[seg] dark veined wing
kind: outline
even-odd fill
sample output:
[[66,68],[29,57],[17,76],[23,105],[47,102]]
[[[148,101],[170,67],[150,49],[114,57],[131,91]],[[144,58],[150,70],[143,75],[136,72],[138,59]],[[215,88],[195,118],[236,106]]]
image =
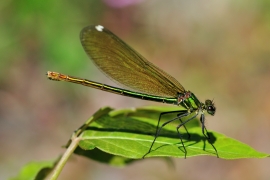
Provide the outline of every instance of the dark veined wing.
[[120,84],[137,91],[153,95],[169,97],[176,97],[178,92],[179,93],[185,92],[184,87],[174,78],[148,61],[142,56],[110,31],[102,26],[99,25],[95,26],[94,25],[83,28],[80,35],[81,42],[86,52],[92,61],[93,60],[97,67],[104,72],[107,76]]

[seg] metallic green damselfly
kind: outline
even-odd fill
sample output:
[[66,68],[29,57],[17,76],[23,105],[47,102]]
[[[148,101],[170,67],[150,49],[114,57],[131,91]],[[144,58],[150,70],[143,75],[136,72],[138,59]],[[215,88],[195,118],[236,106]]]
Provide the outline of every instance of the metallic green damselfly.
[[[100,25],[91,25],[83,29],[80,34],[80,40],[85,51],[98,68],[110,78],[120,84],[136,91],[133,91],[112,86],[88,80],[66,75],[60,73],[48,71],[47,76],[50,80],[65,81],[75,83],[105,91],[125,96],[146,100],[177,105],[186,108],[182,110],[170,112],[164,112],[160,114],[154,139],[147,153],[143,157],[150,153],[155,142],[160,133],[161,129],[166,125],[176,120],[180,120],[180,124],[176,128],[186,157],[187,151],[182,139],[182,136],[178,129],[183,126],[187,132],[188,136],[190,136],[185,126],[186,123],[192,120],[200,114],[200,121],[202,125],[202,134],[208,139],[210,138],[205,126],[205,118],[204,114],[205,110],[209,115],[214,115],[216,110],[213,101],[207,100],[203,103],[190,91],[188,91],[174,78],[147,60],[109,30]],[[165,122],[159,126],[161,117],[165,114],[169,114],[170,113],[177,113],[176,117]],[[217,149],[211,144],[215,151],[218,158]],[[184,117],[188,117],[185,121],[181,121]]]

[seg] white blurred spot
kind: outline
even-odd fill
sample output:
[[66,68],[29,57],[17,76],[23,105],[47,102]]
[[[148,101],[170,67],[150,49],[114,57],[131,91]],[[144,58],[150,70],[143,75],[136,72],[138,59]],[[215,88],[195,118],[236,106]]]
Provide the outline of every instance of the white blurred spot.
[[100,25],[96,25],[98,26],[95,26],[96,30],[101,31],[103,31],[104,27]]

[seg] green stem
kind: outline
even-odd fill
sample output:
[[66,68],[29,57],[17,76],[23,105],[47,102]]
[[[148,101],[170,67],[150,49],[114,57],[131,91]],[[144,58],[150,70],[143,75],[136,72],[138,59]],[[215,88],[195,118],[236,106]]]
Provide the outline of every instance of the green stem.
[[45,179],[52,180],[56,180],[60,174],[60,173],[65,165],[70,156],[72,155],[74,151],[77,147],[81,139],[80,137],[76,137],[75,135],[75,133],[71,139],[72,142],[71,143],[61,158],[58,162],[53,171],[51,174],[51,176]]

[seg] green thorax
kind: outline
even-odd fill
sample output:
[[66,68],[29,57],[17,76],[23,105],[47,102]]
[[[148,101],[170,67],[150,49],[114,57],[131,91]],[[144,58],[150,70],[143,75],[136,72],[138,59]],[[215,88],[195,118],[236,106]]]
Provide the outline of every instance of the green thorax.
[[178,100],[179,104],[180,105],[185,108],[191,111],[192,112],[198,110],[198,109],[202,109],[204,106],[204,104],[198,100],[198,99],[192,92],[188,91],[184,94],[179,94]]

